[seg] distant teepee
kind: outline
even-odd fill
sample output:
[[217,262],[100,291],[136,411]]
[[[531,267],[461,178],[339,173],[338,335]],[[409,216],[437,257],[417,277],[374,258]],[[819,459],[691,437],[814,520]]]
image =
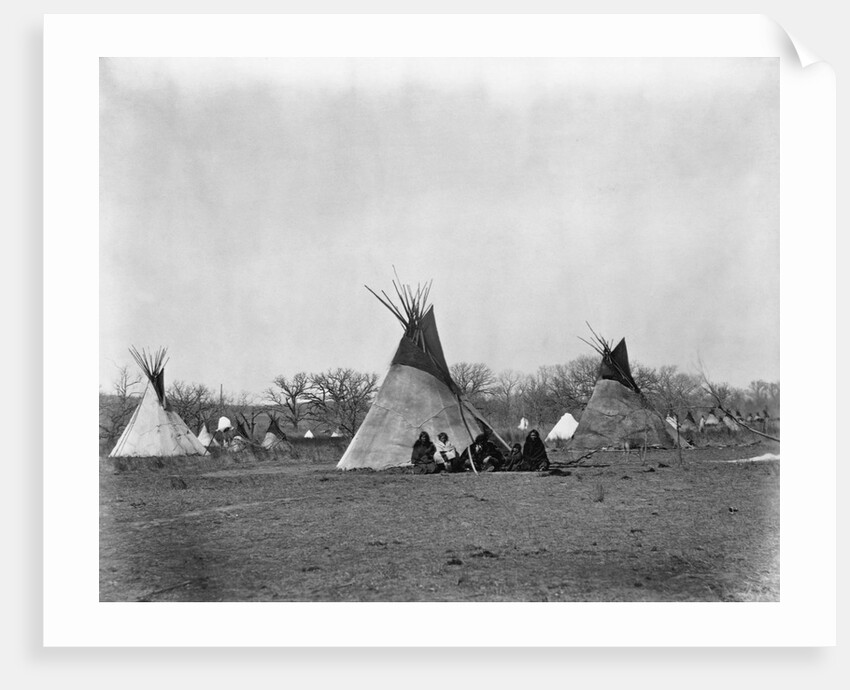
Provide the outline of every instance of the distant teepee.
[[553,442],[557,440],[561,440],[565,441],[571,439],[579,424],[572,415],[567,411],[550,431],[546,438],[546,442]]
[[273,449],[285,442],[285,435],[280,428],[275,417],[270,414],[270,421],[269,426],[264,436],[261,446],[268,450]]
[[149,381],[140,403],[112,451],[108,457],[160,457],[194,455],[206,455],[208,451],[191,431],[177,413],[172,410],[166,398],[164,378],[164,369],[167,362],[165,348],[161,348],[153,353],[140,352],[131,346],[130,353]]
[[197,437],[199,441],[205,448],[214,447],[219,447],[220,445],[218,441],[213,436],[209,431],[206,421],[202,421]]

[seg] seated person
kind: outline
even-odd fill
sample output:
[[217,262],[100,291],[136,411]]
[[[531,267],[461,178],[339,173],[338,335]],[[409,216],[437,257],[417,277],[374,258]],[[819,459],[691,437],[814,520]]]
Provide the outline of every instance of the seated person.
[[518,443],[514,443],[506,460],[504,468],[505,471],[521,471],[523,461],[522,446]]
[[522,450],[523,458],[523,468],[527,471],[537,471],[548,470],[549,466],[549,459],[543,441],[539,438],[539,434],[536,429],[532,429],[528,435]]
[[439,432],[435,445],[436,449],[435,460],[438,466],[441,465],[445,468],[449,468],[453,460],[459,457],[458,452],[454,445],[449,441],[448,436],[445,432]]
[[435,473],[439,471],[434,458],[436,447],[431,441],[428,432],[422,431],[419,436],[412,449],[411,459],[414,474],[426,474]]
[[479,472],[484,471],[498,471],[502,469],[504,462],[504,457],[492,442],[487,438],[486,434],[483,433],[478,435],[472,445],[467,448],[461,456],[466,466],[470,466],[470,463],[474,463],[474,469]]

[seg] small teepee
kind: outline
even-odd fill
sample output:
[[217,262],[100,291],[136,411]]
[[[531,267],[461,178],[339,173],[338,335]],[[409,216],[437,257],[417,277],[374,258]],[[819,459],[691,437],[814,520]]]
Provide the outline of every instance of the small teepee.
[[308,429],[304,435],[304,438],[312,439],[315,437],[314,436],[311,430]]
[[216,447],[220,446],[219,442],[217,441],[209,431],[206,421],[202,421],[197,437],[199,441],[205,448]]
[[722,422],[725,427],[731,432],[736,433],[742,430],[737,421],[730,415],[722,415]]
[[271,450],[283,444],[285,440],[285,435],[280,428],[275,416],[270,415],[270,422],[261,444],[264,449]]
[[164,378],[164,369],[167,362],[165,348],[161,348],[153,353],[140,352],[131,346],[129,351],[148,379],[148,383],[140,403],[112,451],[108,457],[162,457],[196,455],[206,455],[208,451],[191,431],[177,413],[171,409],[166,397]]
[[568,440],[572,437],[578,426],[578,423],[572,415],[567,411],[550,431],[545,440],[547,442],[553,442],[557,440]]
[[671,447],[675,445],[676,433],[662,418],[641,392],[631,373],[626,345],[624,337],[612,350],[609,343],[592,331],[595,342],[585,341],[602,356],[598,379],[571,442],[570,447],[576,449],[618,448],[628,444],[633,447]]
[[[452,378],[443,351],[436,325],[433,306],[428,305],[429,283],[414,290],[409,286],[393,281],[400,307],[382,290],[382,296],[367,288],[399,321],[404,331],[386,376],[370,409],[337,465],[339,469],[371,468],[377,470],[410,464],[412,446],[422,431],[427,432],[433,441],[441,431],[447,434],[450,442],[461,452],[482,432],[492,432],[492,428],[465,398]],[[494,432],[494,437],[507,446]]]
[[715,428],[719,427],[721,423],[720,420],[722,413],[716,413],[711,409],[705,417],[704,426],[706,428]]
[[524,431],[528,430],[529,426],[529,422],[527,418],[523,417],[522,417],[517,427],[520,430]]
[[250,443],[252,440],[252,434],[249,430],[249,425],[245,417],[240,415],[241,418],[237,418],[237,422],[235,438],[240,437],[244,439],[245,441]]

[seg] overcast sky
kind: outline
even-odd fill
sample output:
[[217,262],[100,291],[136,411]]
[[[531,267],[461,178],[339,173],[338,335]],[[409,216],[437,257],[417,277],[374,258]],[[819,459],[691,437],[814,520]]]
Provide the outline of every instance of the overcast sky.
[[693,373],[700,357],[714,379],[743,387],[753,379],[779,380],[779,98],[777,59],[404,60],[130,59],[101,60],[100,384],[109,389],[118,365],[132,363],[126,347],[170,347],[166,382],[178,379],[260,394],[276,375],[344,366],[384,374],[402,332],[397,322],[362,286],[390,291],[394,264],[404,282],[434,281],[431,294],[447,361],[483,361],[497,371],[510,368],[528,372],[593,352],[577,336],[588,337],[586,322],[611,341],[626,337],[632,359],[654,367],[670,363]]

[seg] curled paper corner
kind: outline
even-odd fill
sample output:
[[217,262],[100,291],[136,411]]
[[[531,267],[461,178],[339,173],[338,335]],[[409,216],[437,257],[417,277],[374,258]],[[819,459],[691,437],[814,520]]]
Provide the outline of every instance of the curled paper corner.
[[802,42],[775,20],[770,19],[783,37],[785,45],[783,47],[782,56],[786,58],[796,59],[802,68],[804,69],[811,65],[822,61],[822,59],[815,53],[807,48]]

